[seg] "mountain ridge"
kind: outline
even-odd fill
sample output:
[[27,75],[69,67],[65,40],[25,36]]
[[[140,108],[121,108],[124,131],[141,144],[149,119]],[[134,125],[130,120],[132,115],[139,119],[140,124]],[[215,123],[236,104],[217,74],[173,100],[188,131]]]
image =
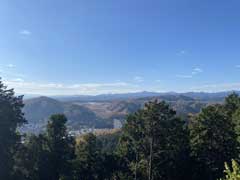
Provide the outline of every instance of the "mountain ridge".
[[177,111],[178,115],[185,117],[190,113],[198,113],[201,108],[209,104],[217,103],[221,103],[227,95],[231,93],[232,91],[217,93],[192,92],[186,93],[173,93],[175,92],[164,93],[148,92],[144,91],[144,92],[125,94],[119,94],[91,96],[76,96],[69,96],[64,99],[44,96],[29,99],[25,99],[24,102],[25,106],[23,110],[26,118],[29,122],[29,124],[36,124],[41,127],[46,124],[50,115],[58,113],[61,113],[66,115],[68,119],[68,126],[71,129],[79,129],[84,127],[93,128],[114,128],[114,120],[118,120],[123,124],[127,115],[136,111],[140,108],[147,102],[156,99],[160,101],[165,100],[171,107]]
[[157,96],[176,95],[181,95],[189,97],[196,99],[205,100],[211,99],[214,100],[214,99],[219,100],[223,99],[225,97],[233,92],[240,94],[240,91],[234,90],[230,91],[210,92],[185,92],[181,93],[177,92],[157,92],[143,91],[132,93],[109,94],[91,95],[76,95],[70,96],[72,95],[62,96],[49,96],[62,101],[100,101],[119,100],[132,99],[136,98],[149,97]]

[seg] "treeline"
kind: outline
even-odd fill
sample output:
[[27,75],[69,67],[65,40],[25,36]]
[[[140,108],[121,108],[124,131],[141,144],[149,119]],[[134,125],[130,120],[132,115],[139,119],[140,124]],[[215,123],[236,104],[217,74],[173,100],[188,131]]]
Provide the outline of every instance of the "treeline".
[[[175,111],[169,107],[168,103],[155,101],[147,103],[143,108],[132,114],[127,117],[126,123],[120,132],[98,136],[92,134],[88,134],[76,139],[68,134],[66,126],[67,118],[62,114],[51,115],[45,132],[38,135],[22,135],[18,132],[18,128],[26,122],[22,110],[23,106],[22,97],[16,97],[13,90],[9,90],[0,82],[0,180],[7,180],[119,180],[216,180],[224,177],[229,180],[237,180],[240,175],[240,169],[237,162],[240,161],[240,97],[234,93],[228,96],[223,104],[210,105],[202,109],[200,113],[196,115],[189,115],[187,119],[182,119],[177,116]],[[232,167],[228,164],[232,162]],[[224,162],[226,169],[224,172]]]

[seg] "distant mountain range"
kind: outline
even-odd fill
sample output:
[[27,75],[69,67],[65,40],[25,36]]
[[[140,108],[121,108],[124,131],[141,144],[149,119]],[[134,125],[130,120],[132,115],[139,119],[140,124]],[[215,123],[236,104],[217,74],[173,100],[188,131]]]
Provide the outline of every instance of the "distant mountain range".
[[145,91],[141,92],[132,93],[114,94],[104,94],[92,96],[90,95],[80,95],[56,96],[50,96],[53,98],[62,101],[84,101],[88,102],[93,101],[102,101],[119,100],[123,100],[140,98],[147,97],[161,96],[172,95],[176,95],[174,96],[180,95],[189,97],[200,100],[205,100],[207,101],[211,99],[211,100],[215,100],[220,101],[225,97],[231,93],[234,92],[240,94],[240,91],[226,91],[213,93],[207,92],[188,92],[184,93],[170,92],[161,93],[157,92],[152,92]]
[[123,123],[127,114],[137,111],[140,108],[147,102],[155,99],[167,101],[177,112],[180,116],[186,117],[190,113],[198,113],[202,107],[212,103],[221,103],[226,96],[232,92],[209,93],[201,92],[177,93],[171,92],[167,93],[145,92],[138,92],[140,93],[116,94],[89,96],[63,96],[45,97],[43,96],[24,100],[25,106],[23,110],[25,114],[25,116],[29,123],[28,127],[30,131],[40,131],[46,124],[50,115],[58,113],[64,113],[68,119],[68,128],[75,130],[86,127],[93,128],[113,128],[115,119]]

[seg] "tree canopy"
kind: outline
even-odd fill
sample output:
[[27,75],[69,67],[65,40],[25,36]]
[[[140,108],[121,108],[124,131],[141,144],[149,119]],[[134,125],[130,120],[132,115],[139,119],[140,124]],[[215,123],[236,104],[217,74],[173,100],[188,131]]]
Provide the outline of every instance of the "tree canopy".
[[[202,108],[200,113],[189,116],[183,116],[183,119],[178,116],[175,110],[171,108],[166,102],[157,100],[146,103],[145,106],[134,113],[128,115],[124,127],[119,131],[107,135],[101,136],[91,133],[78,137],[78,141],[74,137],[70,136],[66,125],[67,119],[64,114],[55,114],[50,117],[45,131],[39,134],[21,134],[17,129],[26,122],[22,109],[23,105],[22,96],[15,96],[13,89],[8,89],[0,81],[0,179],[7,180],[15,179],[22,180],[118,180],[189,180],[193,179],[198,180],[216,180],[223,177],[223,180],[239,180],[240,142],[240,97],[235,93],[229,95],[222,104],[212,104]],[[231,167],[227,164],[233,163]]]
[[14,178],[13,175],[13,171],[14,161],[13,157],[15,152],[18,148],[18,147],[21,142],[21,137],[17,129],[19,127],[26,122],[22,112],[23,104],[22,100],[22,96],[15,96],[13,89],[7,89],[7,88],[0,80],[0,179],[10,179]]

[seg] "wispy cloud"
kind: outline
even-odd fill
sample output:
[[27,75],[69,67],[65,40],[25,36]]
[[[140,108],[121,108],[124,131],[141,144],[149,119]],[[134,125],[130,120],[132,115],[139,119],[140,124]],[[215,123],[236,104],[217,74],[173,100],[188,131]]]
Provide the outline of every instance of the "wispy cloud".
[[186,50],[179,50],[181,51],[177,52],[177,55],[183,55],[187,53]]
[[16,78],[11,80],[13,82],[24,82],[24,79],[20,78]]
[[118,93],[137,92],[143,90],[141,89],[140,89],[138,85],[124,82],[101,83],[86,83],[72,84],[68,85],[61,83],[43,83],[31,82],[23,81],[25,80],[18,78],[20,79],[12,79],[4,81],[5,84],[11,88],[15,89],[17,93],[22,94],[32,94],[53,95],[74,95],[72,94],[91,95],[101,94],[112,93]]
[[181,78],[188,79],[194,77],[191,75],[176,75],[177,78]]
[[237,65],[234,67],[239,68],[240,68],[240,65]]
[[144,81],[144,78],[140,76],[135,76],[134,79],[134,81],[139,83]]
[[204,71],[200,68],[197,67],[193,69],[192,73],[193,75],[198,74],[203,72]]
[[3,78],[9,79],[9,78],[13,79],[12,78],[16,79],[17,78],[25,78],[26,76],[24,74],[13,71],[10,71],[10,69],[8,70],[0,70],[0,76]]
[[16,66],[12,64],[7,64],[6,67],[9,68],[15,68]]
[[198,74],[202,73],[203,71],[201,68],[197,67],[195,68],[193,68],[191,74],[179,74],[175,76],[178,78],[183,78],[187,79],[192,78]]
[[211,92],[226,91],[236,90],[240,89],[240,83],[236,82],[238,83],[229,83],[213,84],[207,84],[200,86],[196,87],[192,87],[191,90],[196,91],[204,91]]
[[32,34],[31,31],[27,30],[28,29],[24,29],[20,31],[19,30],[19,34],[24,36],[28,36]]

